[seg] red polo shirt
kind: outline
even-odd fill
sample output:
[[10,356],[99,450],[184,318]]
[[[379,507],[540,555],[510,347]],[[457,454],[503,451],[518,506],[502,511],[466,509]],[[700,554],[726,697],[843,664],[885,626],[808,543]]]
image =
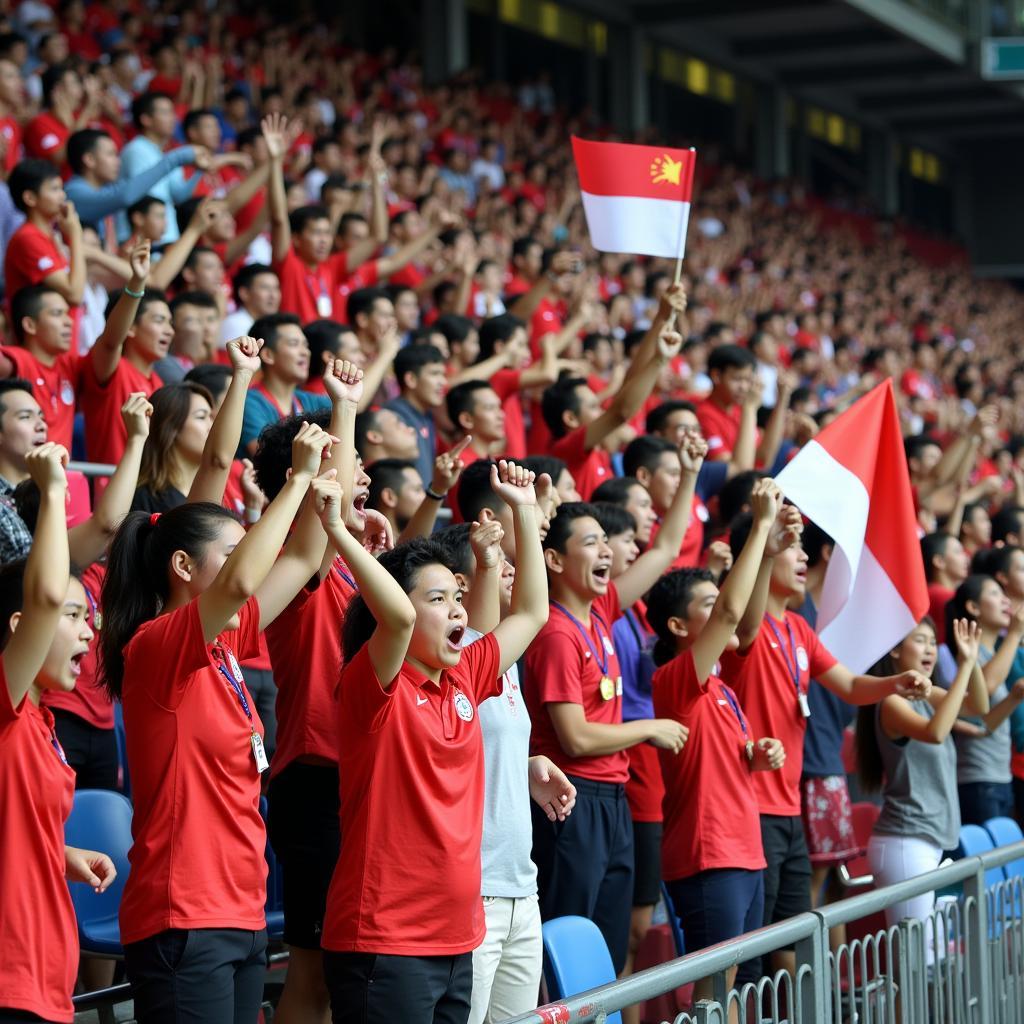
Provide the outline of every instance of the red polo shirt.
[[344,816],[340,854],[329,891],[321,946],[327,950],[414,956],[450,956],[472,951],[482,942],[486,930],[480,893],[484,776],[483,742],[476,709],[483,700],[501,693],[498,644],[491,633],[463,649],[457,666],[442,673],[439,683],[430,682],[405,661],[390,690],[384,691],[377,679],[365,645],[342,671],[338,704],[338,740],[341,802]]
[[733,405],[727,412],[709,398],[697,403],[696,412],[703,436],[708,445],[708,458],[727,459],[734,449],[738,433],[740,420],[740,405]]
[[86,446],[88,460],[93,462],[117,464],[123,456],[127,440],[127,432],[120,414],[121,407],[133,392],[142,392],[148,397],[164,384],[154,370],[147,376],[140,371],[126,358],[122,357],[112,377],[104,385],[99,382],[91,359],[86,357],[82,360],[80,406],[85,418]]
[[703,681],[698,680],[692,652],[687,650],[656,670],[651,684],[656,717],[673,719],[690,728],[689,738],[680,754],[659,750],[665,790],[662,853],[662,877],[668,880],[684,878],[705,870],[724,868],[762,869],[766,864],[761,840],[758,805],[746,752],[747,739],[756,740],[734,694],[713,674]]
[[27,155],[33,158],[50,160],[55,163],[55,153],[66,144],[71,134],[71,129],[51,112],[44,110],[29,121],[24,130],[24,144]]
[[123,705],[134,806],[131,870],[120,907],[121,942],[136,942],[167,929],[228,928],[256,931],[265,927],[266,832],[259,810],[260,780],[250,740],[252,729],[262,736],[263,727],[250,694],[241,683],[253,719],[251,724],[232,685],[218,667],[217,643],[243,661],[258,654],[260,606],[254,596],[239,610],[240,629],[221,633],[216,644],[205,643],[197,601],[144,623],[125,647]]
[[[524,694],[532,716],[531,754],[545,754],[567,773],[600,782],[625,783],[629,776],[629,754],[626,750],[607,755],[572,758],[562,748],[545,704],[552,703],[581,704],[587,721],[619,725],[622,721],[621,675],[611,636],[612,623],[620,616],[619,599],[614,583],[610,583],[607,593],[593,602],[587,634],[589,643],[575,623],[552,604],[548,621],[527,650]],[[598,663],[606,657],[606,674],[616,683],[614,695],[607,697],[601,693],[602,671]]]
[[281,291],[281,311],[297,314],[303,324],[319,319],[334,319],[334,306],[339,281],[348,277],[348,254],[344,252],[334,253],[323,263],[312,269],[308,268],[292,247],[285,258],[273,266],[280,279]]
[[15,371],[13,376],[24,378],[32,384],[33,395],[43,411],[47,424],[49,440],[61,444],[70,451],[73,434],[76,396],[79,386],[83,358],[69,352],[59,355],[52,366],[47,366],[26,349],[16,346],[3,346],[0,350],[14,365]]
[[0,875],[0,961],[3,978],[1,1000],[5,1007],[38,1015],[47,1021],[71,1022],[74,1016],[71,998],[77,971],[79,948],[75,916],[65,876],[64,824],[72,807],[75,775],[56,750],[52,714],[26,697],[14,709],[0,661],[0,837],[12,863]]
[[0,119],[0,133],[3,137],[6,147],[3,158],[4,166],[8,176],[22,158],[22,128],[19,122],[11,116]]
[[505,431],[506,439],[505,450],[509,458],[520,460],[527,457],[526,431],[521,396],[521,371],[512,369],[504,369],[496,372],[490,380],[490,385],[501,401],[505,417]]
[[271,772],[274,776],[294,760],[309,756],[336,762],[338,758],[336,694],[341,667],[341,625],[348,605],[357,590],[348,568],[340,558],[336,558],[329,574],[312,586],[307,585],[265,631],[277,693],[276,705],[277,733]]
[[731,684],[748,716],[752,738],[774,737],[782,741],[786,754],[785,765],[779,771],[759,771],[752,775],[761,815],[797,816],[801,814],[800,782],[803,758],[803,746],[807,723],[799,708],[797,690],[806,696],[811,678],[819,679],[837,663],[802,616],[787,612],[783,621],[766,615],[754,643],[744,656],[735,651],[722,653],[722,677]]
[[588,501],[594,490],[603,482],[612,478],[614,474],[609,453],[599,445],[589,450],[585,447],[586,435],[586,426],[579,426],[563,437],[555,441],[550,450],[550,454],[564,460],[583,500]]

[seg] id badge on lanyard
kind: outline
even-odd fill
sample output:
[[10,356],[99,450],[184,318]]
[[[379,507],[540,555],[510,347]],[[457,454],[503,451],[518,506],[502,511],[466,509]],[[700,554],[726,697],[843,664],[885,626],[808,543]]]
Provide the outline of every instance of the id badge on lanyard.
[[[232,651],[222,645],[218,645],[222,656],[221,663],[217,665],[219,670],[231,686],[250,724],[250,744],[259,775],[270,768],[270,766],[263,741],[255,729],[251,710],[243,686],[244,678],[239,665]],[[230,667],[230,672],[225,666],[225,661]]]

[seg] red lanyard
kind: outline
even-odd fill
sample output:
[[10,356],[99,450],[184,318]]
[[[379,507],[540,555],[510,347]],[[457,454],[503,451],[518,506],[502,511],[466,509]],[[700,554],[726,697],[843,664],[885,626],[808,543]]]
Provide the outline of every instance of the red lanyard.
[[[259,393],[276,408],[279,414],[279,418],[284,419],[288,414],[281,407],[275,398],[266,388],[263,384],[259,384],[252,389]],[[302,407],[297,398],[293,394],[291,415],[298,415],[303,411]]]

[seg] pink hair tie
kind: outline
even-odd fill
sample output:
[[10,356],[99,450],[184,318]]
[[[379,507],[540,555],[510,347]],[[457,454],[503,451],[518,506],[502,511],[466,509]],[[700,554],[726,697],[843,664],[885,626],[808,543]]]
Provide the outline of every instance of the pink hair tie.
[[161,515],[161,512],[155,512],[151,514],[149,519],[150,525],[155,526],[157,522]]

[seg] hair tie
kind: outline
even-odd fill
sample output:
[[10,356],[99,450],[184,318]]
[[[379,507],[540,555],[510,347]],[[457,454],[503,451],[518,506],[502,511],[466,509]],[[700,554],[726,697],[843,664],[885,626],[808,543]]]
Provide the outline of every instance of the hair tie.
[[155,526],[157,522],[161,515],[160,511],[151,513],[149,519],[150,525]]

